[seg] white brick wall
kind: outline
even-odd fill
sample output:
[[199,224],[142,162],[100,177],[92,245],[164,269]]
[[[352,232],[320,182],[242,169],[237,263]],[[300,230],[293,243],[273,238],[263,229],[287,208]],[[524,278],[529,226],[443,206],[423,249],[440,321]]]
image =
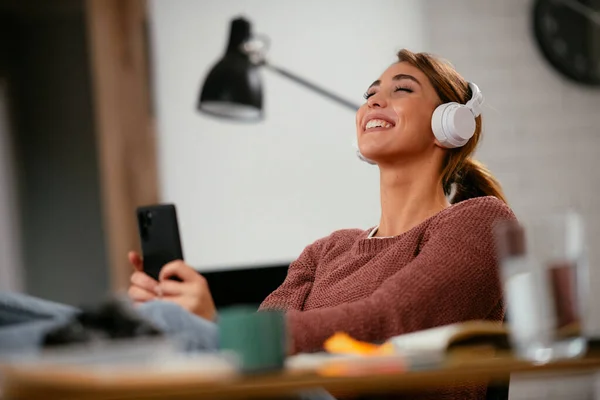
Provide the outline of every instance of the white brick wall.
[[[425,5],[425,26],[428,36],[428,50],[449,59],[465,77],[478,83],[487,98],[484,113],[484,138],[476,156],[488,165],[503,185],[511,206],[520,218],[526,220],[535,214],[546,213],[571,207],[578,209],[586,219],[590,252],[592,292],[600,291],[600,248],[597,244],[600,237],[600,214],[598,210],[600,189],[600,174],[595,172],[600,146],[600,90],[593,90],[572,84],[555,72],[538,52],[531,30],[531,0],[426,0]],[[557,398],[584,399],[591,398],[590,381],[584,377],[556,379],[532,379],[516,376],[512,379],[510,399]],[[592,304],[588,330],[600,334],[600,303]]]
[[[598,210],[600,189],[600,175],[594,172],[597,155],[600,150],[600,91],[579,86],[567,81],[551,68],[538,52],[531,30],[531,0],[426,0],[425,5],[425,26],[428,36],[428,50],[449,59],[465,77],[478,83],[487,98],[484,113],[484,138],[476,156],[488,165],[503,185],[512,207],[522,220],[536,213],[544,213],[574,207],[585,216],[589,238],[593,288],[600,289],[600,247],[596,245],[600,237],[600,214]],[[600,303],[592,314],[591,328],[600,334]]]

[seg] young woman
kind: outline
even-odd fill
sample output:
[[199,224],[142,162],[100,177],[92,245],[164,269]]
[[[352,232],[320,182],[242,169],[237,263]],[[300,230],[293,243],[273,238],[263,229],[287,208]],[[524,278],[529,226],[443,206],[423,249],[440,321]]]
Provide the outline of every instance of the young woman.
[[[450,65],[429,55],[402,50],[398,55],[398,62],[390,66],[367,90],[365,102],[355,116],[360,157],[378,165],[380,172],[381,217],[378,226],[366,230],[354,229],[340,230],[309,245],[290,267],[285,281],[260,307],[286,309],[294,343],[294,351],[318,350],[326,338],[338,331],[344,331],[361,340],[380,341],[394,335],[470,319],[502,320],[504,310],[493,245],[492,226],[498,219],[513,219],[514,215],[506,204],[499,184],[483,166],[471,158],[481,136],[481,119],[478,115],[482,98]],[[145,302],[159,298],[176,303],[194,314],[210,320],[216,313],[209,290],[203,278],[184,262],[174,262],[164,267],[160,277],[178,276],[183,282],[162,279],[155,281],[141,271],[141,258],[132,252],[129,259],[136,269],[131,278],[130,297],[137,302]],[[463,106],[452,117],[452,105],[442,110],[437,106],[453,102],[464,105],[472,99],[472,110]],[[458,129],[468,140],[452,133]]]
[[[261,304],[261,309],[285,309],[293,345],[292,353],[318,351],[325,340],[336,332],[343,331],[362,341],[382,341],[395,335],[471,319],[502,320],[504,311],[495,255],[492,228],[495,221],[515,218],[508,206],[497,181],[472,155],[480,139],[482,123],[480,114],[483,98],[477,86],[464,80],[449,64],[428,54],[403,50],[398,53],[398,61],[389,67],[366,90],[364,103],[355,115],[359,158],[378,166],[380,174],[381,218],[373,228],[339,230],[310,244],[290,266],[286,281]],[[210,322],[217,316],[210,290],[202,276],[183,262],[173,262],[163,267],[158,282],[143,273],[140,255],[131,252],[129,259],[135,270],[131,278],[130,299],[141,305],[138,310],[168,332],[187,332],[193,347],[211,348],[216,342],[216,327]],[[464,387],[435,393],[433,398],[483,398],[485,387]],[[173,276],[180,277],[179,281],[165,279]]]

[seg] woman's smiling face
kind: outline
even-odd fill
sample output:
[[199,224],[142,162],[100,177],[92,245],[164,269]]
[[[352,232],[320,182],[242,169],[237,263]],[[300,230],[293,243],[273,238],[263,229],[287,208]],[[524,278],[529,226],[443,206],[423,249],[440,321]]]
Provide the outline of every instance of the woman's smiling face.
[[431,118],[434,110],[441,102],[433,86],[425,74],[417,68],[405,62],[400,62],[392,65],[370,86],[365,94],[366,102],[361,106],[356,115],[357,139],[359,148],[363,156],[378,163],[400,161],[404,158],[422,155],[437,145],[431,129]]

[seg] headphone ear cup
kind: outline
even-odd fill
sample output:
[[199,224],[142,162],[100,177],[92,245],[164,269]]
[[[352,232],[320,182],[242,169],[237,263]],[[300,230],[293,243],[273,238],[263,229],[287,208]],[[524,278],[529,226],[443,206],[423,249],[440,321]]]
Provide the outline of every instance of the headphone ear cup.
[[432,116],[432,130],[435,136],[442,145],[447,148],[453,148],[460,147],[466,144],[473,135],[476,128],[475,118],[469,108],[463,105],[453,102],[438,106]]
[[431,123],[431,127],[435,137],[438,141],[443,147],[449,147],[448,138],[444,130],[444,124],[443,117],[444,119],[444,114],[449,106],[457,103],[446,103],[438,106],[434,111],[432,117]]

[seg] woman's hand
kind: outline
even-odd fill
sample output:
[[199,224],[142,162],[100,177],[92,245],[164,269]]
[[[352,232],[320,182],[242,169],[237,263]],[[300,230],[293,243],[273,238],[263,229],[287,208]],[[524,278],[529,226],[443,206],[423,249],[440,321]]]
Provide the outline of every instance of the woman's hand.
[[[182,261],[174,261],[165,265],[161,270],[158,281],[143,272],[143,262],[139,254],[135,252],[129,252],[128,258],[135,271],[131,276],[131,284],[128,291],[128,295],[135,304],[139,304],[156,299],[174,302],[190,312],[209,320],[214,320],[216,316],[216,309],[207,282],[203,276]],[[173,277],[179,278],[181,282],[169,279]]]
[[[167,263],[161,270],[159,276],[159,283],[156,290],[161,299],[179,304],[182,307],[192,313],[208,320],[214,320],[216,316],[216,309],[206,279],[195,270],[180,260]],[[181,282],[169,279],[173,277],[179,278]]]
[[158,282],[143,271],[143,264],[142,259],[138,253],[134,252],[129,252],[128,257],[130,263],[133,267],[134,271],[130,279],[130,286],[128,292],[130,299],[136,304],[143,303],[157,298],[157,292]]

